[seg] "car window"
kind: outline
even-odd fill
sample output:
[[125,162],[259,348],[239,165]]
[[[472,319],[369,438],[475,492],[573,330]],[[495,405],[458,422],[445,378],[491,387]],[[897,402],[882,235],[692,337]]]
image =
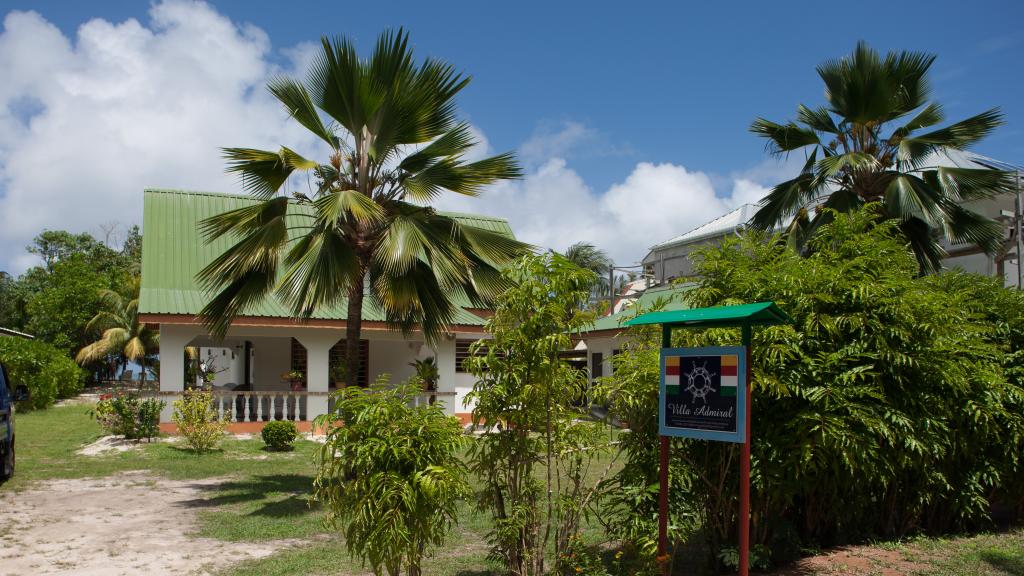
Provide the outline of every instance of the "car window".
[[7,376],[6,369],[1,363],[0,365],[0,405],[5,405],[8,399],[13,392],[10,388],[11,384]]

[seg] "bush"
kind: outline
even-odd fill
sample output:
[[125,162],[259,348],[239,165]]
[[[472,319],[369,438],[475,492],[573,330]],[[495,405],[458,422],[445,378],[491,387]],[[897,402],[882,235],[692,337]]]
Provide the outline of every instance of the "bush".
[[165,402],[155,399],[142,399],[135,393],[119,393],[115,395],[106,395],[102,397],[91,413],[109,434],[122,435],[127,439],[151,439],[159,435],[159,416]]
[[50,406],[58,398],[65,398],[75,395],[81,390],[86,373],[74,361],[52,346],[44,342],[12,337],[0,337],[0,360],[6,367],[13,383],[26,385],[29,389],[31,396],[30,400],[19,404],[18,409],[42,409]]
[[[1024,444],[1024,391],[1015,373],[1015,358],[1024,340],[1024,295],[975,276],[954,272],[924,279],[893,223],[878,224],[867,208],[822,226],[806,254],[797,254],[776,237],[750,234],[703,251],[697,266],[702,283],[686,297],[694,307],[773,300],[795,320],[792,325],[768,327],[753,332],[751,542],[769,547],[772,561],[784,560],[804,547],[833,545],[870,538],[895,538],[918,532],[940,533],[989,526],[992,498],[1021,503]],[[737,471],[734,445],[673,438],[685,485],[680,496],[701,508],[702,530],[715,557],[735,544],[736,491]],[[615,376],[606,382],[614,416],[641,427],[645,438],[656,433],[656,421],[631,420],[633,405],[656,415],[658,376],[656,333],[651,333],[646,348],[631,342],[615,360]],[[705,346],[739,342],[739,330],[712,329],[677,332],[673,346]],[[623,440],[634,450],[628,461],[657,461],[657,443],[633,443],[634,431]],[[615,477],[621,491],[649,486],[648,478],[633,478],[629,465]]]
[[337,393],[335,412],[317,418],[315,427],[328,430],[326,440],[318,457],[314,496],[327,507],[326,522],[343,532],[348,551],[370,564],[375,574],[421,574],[421,561],[428,549],[442,544],[456,516],[458,500],[469,493],[465,467],[458,455],[465,441],[459,420],[445,415],[439,405],[410,407],[411,401],[422,390],[413,384],[390,389],[383,377],[368,389],[356,387],[344,388]]
[[213,405],[211,393],[199,390],[186,390],[182,399],[174,402],[174,413],[172,419],[177,426],[180,434],[185,437],[187,443],[195,452],[205,452],[217,448],[225,435],[230,421],[230,416],[220,417]]
[[294,422],[285,420],[267,422],[262,429],[261,436],[268,448],[279,451],[290,450],[292,442],[297,438],[298,432]]

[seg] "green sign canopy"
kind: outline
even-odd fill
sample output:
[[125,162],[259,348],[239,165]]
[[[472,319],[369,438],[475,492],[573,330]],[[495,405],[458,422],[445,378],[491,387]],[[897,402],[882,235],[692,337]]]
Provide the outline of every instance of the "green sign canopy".
[[762,325],[772,325],[792,322],[791,318],[771,301],[746,304],[682,310],[660,311],[646,313],[624,323],[625,326],[635,326],[659,324],[665,326],[696,328]]

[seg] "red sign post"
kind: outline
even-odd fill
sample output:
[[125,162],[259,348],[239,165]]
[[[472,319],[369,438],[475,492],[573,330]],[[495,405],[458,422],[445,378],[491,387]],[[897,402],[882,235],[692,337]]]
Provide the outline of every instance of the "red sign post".
[[[749,571],[750,531],[750,447],[751,443],[750,390],[752,358],[751,351],[752,328],[757,324],[762,326],[791,322],[788,316],[769,301],[755,304],[647,313],[627,322],[626,326],[660,324],[662,328],[661,383],[659,406],[660,468],[658,561],[663,575],[667,576],[671,566],[668,542],[670,436],[741,443],[738,529],[739,575],[747,576]],[[671,348],[672,329],[677,328],[741,327],[742,347]]]

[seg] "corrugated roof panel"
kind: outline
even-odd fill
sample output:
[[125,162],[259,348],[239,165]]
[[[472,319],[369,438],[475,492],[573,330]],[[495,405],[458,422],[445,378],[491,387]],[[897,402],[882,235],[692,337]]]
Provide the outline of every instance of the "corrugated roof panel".
[[626,321],[634,317],[636,308],[648,308],[659,299],[665,299],[669,301],[662,310],[682,310],[690,307],[682,296],[686,292],[695,288],[696,284],[677,284],[679,285],[660,286],[649,289],[639,296],[632,305],[615,314],[598,318],[585,332],[593,332],[607,330],[614,330],[623,328]]
[[[225,236],[209,244],[204,241],[197,227],[202,220],[235,209],[253,204],[257,201],[247,196],[173,190],[145,190],[143,228],[144,233],[140,303],[140,313],[157,314],[198,314],[212,296],[200,288],[194,277],[201,269],[231,246],[233,239]],[[486,229],[513,237],[511,226],[503,219],[469,214],[443,213],[466,225]],[[290,311],[279,301],[271,296],[243,314],[252,316],[291,317]],[[302,213],[311,214],[311,208],[294,203],[289,208],[288,224],[290,237],[297,237]],[[346,305],[342,302],[330,309],[317,310],[314,319],[345,319]],[[369,298],[364,303],[364,319],[370,321],[384,321],[384,313]],[[456,322],[465,325],[483,325],[483,320],[468,311],[460,310],[456,315]],[[457,299],[460,304],[469,306],[464,294]]]

